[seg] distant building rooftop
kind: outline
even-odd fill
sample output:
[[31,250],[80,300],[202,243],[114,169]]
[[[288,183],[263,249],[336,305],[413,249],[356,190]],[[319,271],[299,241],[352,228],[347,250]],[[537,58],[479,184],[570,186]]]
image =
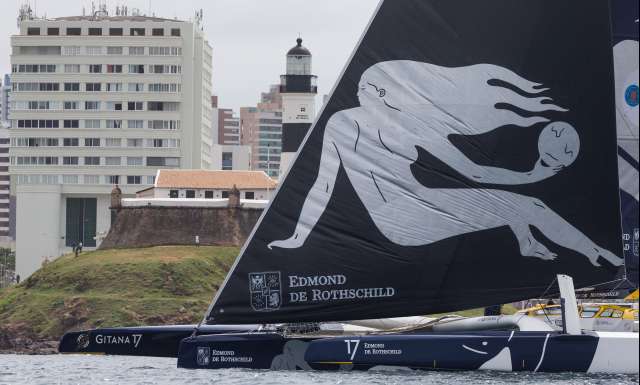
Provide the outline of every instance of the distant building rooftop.
[[139,22],[150,21],[165,22],[163,21],[180,22],[184,22],[183,20],[163,18],[146,16],[138,15],[140,16],[132,15],[122,15],[118,16],[74,16],[62,17],[47,19],[47,21],[114,21],[112,22],[128,21]]
[[262,171],[212,170],[168,170],[160,169],[157,174],[155,185],[156,188],[181,188],[204,189],[232,189],[235,185],[238,190],[249,189],[273,189],[277,186],[277,182]]

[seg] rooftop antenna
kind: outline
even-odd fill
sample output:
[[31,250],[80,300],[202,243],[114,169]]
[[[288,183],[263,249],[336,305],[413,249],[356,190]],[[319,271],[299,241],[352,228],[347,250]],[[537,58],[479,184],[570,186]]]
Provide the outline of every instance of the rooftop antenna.
[[201,8],[200,10],[195,12],[195,21],[196,25],[200,27],[200,30],[203,30],[203,9]]

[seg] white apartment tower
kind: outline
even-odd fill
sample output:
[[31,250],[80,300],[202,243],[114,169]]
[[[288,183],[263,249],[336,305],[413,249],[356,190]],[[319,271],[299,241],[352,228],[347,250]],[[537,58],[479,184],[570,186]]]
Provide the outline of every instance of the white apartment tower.
[[0,244],[4,244],[3,240],[7,240],[10,235],[10,186],[9,163],[9,159],[8,155],[9,149],[9,131],[7,127],[5,127],[3,122],[0,122]]
[[10,169],[17,198],[16,249],[17,273],[25,278],[38,268],[43,260],[57,257],[79,242],[86,248],[97,247],[109,229],[112,220],[109,208],[111,191],[117,184],[125,195],[134,196],[136,191],[152,186],[158,169],[174,168],[193,169],[210,168],[212,143],[211,130],[211,50],[199,23],[127,14],[123,11],[111,17],[102,9],[94,15],[51,19],[35,18],[23,10],[19,18],[19,34],[11,36],[12,88],[10,106]]

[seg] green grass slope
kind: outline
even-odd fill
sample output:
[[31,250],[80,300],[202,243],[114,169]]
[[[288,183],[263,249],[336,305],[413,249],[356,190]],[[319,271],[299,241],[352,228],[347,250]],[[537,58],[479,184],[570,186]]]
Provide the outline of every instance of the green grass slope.
[[[218,247],[160,246],[156,247],[129,249],[103,250],[82,253],[79,257],[66,255],[46,265],[19,285],[0,291],[0,349],[11,349],[34,340],[58,340],[66,331],[92,328],[145,325],[187,324],[199,322],[239,251],[238,247]],[[474,309],[455,313],[467,316],[482,315],[483,309]],[[506,304],[502,311],[508,314],[513,313],[516,309]]]
[[0,349],[3,343],[2,337],[14,339],[19,336],[30,339],[57,340],[65,331],[96,327],[197,323],[202,317],[208,305],[240,250],[236,247],[205,247],[166,246],[135,249],[103,250],[82,253],[79,257],[66,255],[46,265],[19,285],[0,291]]

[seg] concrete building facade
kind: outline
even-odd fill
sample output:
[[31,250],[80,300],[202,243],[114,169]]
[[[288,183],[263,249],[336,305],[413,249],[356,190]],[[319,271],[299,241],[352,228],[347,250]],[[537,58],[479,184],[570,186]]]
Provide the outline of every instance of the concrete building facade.
[[[189,170],[159,170],[154,186],[137,192],[136,198],[176,199],[177,203],[181,199],[200,199],[211,200],[228,199],[230,191],[235,188],[239,190],[241,200],[254,200],[269,201],[277,185],[275,180],[267,176],[264,172],[256,171]],[[136,200],[132,199],[129,203],[134,204]]]
[[0,245],[10,237],[10,218],[11,214],[10,193],[9,155],[9,146],[10,142],[9,137],[9,130],[0,123]]
[[1,84],[0,91],[1,92],[0,99],[0,123],[9,122],[9,117],[10,103],[9,96],[11,88],[11,83],[9,74],[4,74],[4,80]]
[[282,146],[282,98],[279,91],[280,85],[271,85],[269,92],[261,94],[261,102],[255,107],[242,107],[240,113],[240,117],[242,129],[242,138],[243,144],[249,145],[251,149],[251,169],[267,173],[270,177],[278,179],[280,175],[280,165]]
[[97,247],[111,226],[110,191],[118,184],[125,196],[132,196],[143,187],[153,185],[158,168],[207,169],[211,167],[212,136],[211,81],[211,49],[198,23],[152,17],[120,15],[110,17],[103,11],[100,15],[44,19],[22,14],[19,20],[19,34],[11,37],[12,63],[10,114],[10,168],[17,197],[16,250],[17,272],[25,278],[39,267],[43,259],[56,257],[70,250],[75,243],[82,242],[85,248]]

